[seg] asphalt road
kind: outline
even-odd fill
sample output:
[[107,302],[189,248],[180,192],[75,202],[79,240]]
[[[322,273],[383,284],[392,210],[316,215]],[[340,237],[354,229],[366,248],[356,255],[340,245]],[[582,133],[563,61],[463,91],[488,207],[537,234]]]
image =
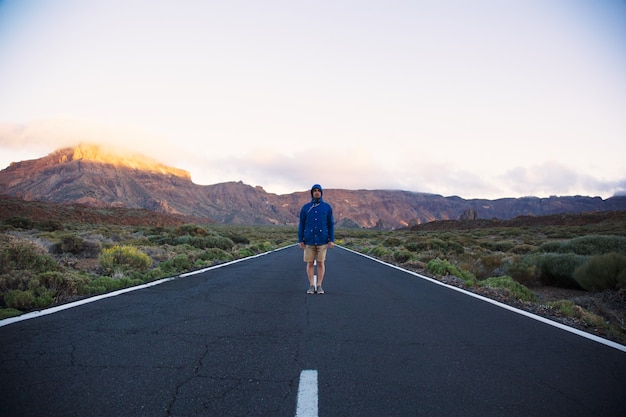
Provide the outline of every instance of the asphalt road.
[[[295,246],[147,288],[0,327],[0,417],[13,416],[293,416],[311,409],[300,409],[299,402],[309,401],[315,416],[603,416],[623,416],[626,409],[626,352],[565,331],[338,247],[329,251],[324,295],[308,295],[302,252]],[[307,399],[298,394],[302,371],[318,377]]]

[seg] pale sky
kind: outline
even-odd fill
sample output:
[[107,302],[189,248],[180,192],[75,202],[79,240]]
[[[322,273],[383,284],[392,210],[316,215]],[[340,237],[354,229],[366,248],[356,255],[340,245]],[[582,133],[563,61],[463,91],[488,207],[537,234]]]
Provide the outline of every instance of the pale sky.
[[86,142],[119,144],[171,166],[189,171],[194,182],[204,185],[237,180],[279,194],[307,190],[315,182],[327,188],[364,189],[398,189],[474,198],[567,195],[609,196],[626,193],[626,0],[415,0],[411,1],[275,0],[0,0],[0,170],[14,161],[40,158],[59,148]]

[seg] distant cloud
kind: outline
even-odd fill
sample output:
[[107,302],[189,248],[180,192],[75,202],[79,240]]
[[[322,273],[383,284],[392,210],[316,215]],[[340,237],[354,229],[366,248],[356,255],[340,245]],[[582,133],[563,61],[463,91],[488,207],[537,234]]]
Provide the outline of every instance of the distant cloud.
[[588,174],[579,172],[558,162],[549,162],[543,164],[526,167],[517,167],[508,171],[501,177],[506,189],[512,190],[514,194],[519,196],[536,195],[546,196],[551,195],[568,195],[577,194],[594,196],[601,195],[610,195],[624,186],[624,180],[621,184],[609,181],[602,181]]

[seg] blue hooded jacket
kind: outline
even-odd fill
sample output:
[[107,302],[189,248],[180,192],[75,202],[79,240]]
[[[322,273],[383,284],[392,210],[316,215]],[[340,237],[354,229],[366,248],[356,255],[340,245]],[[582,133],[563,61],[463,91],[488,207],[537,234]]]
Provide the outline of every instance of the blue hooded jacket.
[[308,245],[322,245],[330,242],[334,242],[334,220],[331,205],[327,203],[321,198],[317,200],[313,198],[313,190],[317,188],[323,193],[322,187],[318,184],[311,186],[311,192],[312,200],[303,206],[300,212],[298,234],[298,241],[303,242]]

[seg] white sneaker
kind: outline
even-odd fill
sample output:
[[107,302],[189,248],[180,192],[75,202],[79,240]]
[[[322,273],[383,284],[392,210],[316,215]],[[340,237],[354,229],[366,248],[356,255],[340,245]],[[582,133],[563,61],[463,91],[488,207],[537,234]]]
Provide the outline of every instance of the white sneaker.
[[319,286],[317,286],[317,294],[324,294],[324,291],[321,285]]
[[308,290],[307,293],[308,294],[315,294],[315,286],[311,285]]

